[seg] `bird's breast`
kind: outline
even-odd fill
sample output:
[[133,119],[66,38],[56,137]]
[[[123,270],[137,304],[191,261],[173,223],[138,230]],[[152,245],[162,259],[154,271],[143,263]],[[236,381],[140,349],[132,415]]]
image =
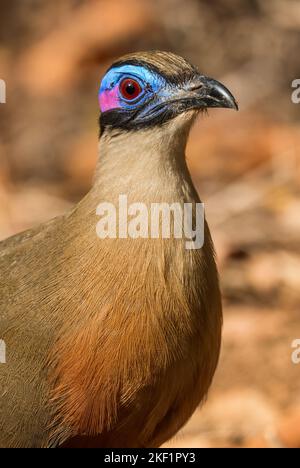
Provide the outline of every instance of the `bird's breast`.
[[[210,239],[207,237],[202,249],[186,250],[185,239],[165,238],[127,238],[118,239],[108,238],[91,243],[86,262],[80,262],[76,277],[70,278],[71,283],[63,287],[72,289],[72,308],[55,347],[52,351],[51,364],[55,370],[52,376],[55,383],[52,397],[57,409],[58,419],[77,433],[99,434],[117,429],[120,425],[128,430],[136,426],[137,419],[144,422],[139,432],[144,444],[160,435],[157,427],[160,423],[162,434],[187,418],[207,391],[216,365],[219,350],[221,314],[218,283]],[[178,408],[184,408],[174,420],[173,412]]]

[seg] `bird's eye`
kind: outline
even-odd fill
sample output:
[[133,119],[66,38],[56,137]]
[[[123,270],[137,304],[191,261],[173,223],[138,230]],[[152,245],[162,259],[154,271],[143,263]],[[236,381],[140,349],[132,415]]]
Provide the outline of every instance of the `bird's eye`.
[[127,100],[133,100],[135,99],[141,94],[142,90],[140,85],[136,80],[127,78],[120,83],[120,92],[122,96],[123,97]]

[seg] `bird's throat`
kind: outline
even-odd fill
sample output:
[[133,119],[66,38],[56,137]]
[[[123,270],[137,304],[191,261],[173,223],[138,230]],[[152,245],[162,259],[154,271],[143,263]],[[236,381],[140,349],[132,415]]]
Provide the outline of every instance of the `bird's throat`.
[[185,150],[190,129],[194,118],[194,114],[188,113],[178,117],[164,126],[159,126],[153,129],[127,132],[106,131],[101,137],[99,143],[99,160],[96,172],[94,187],[92,193],[102,197],[114,199],[121,194],[126,194],[130,197],[134,197],[137,202],[147,201],[152,202],[168,202],[183,201],[195,197],[195,193],[185,159]]

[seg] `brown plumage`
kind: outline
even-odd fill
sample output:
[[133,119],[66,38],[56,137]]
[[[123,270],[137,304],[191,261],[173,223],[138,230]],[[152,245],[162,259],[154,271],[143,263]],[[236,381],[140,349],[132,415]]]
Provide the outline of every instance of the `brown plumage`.
[[[206,395],[212,380],[219,356],[222,317],[218,279],[211,238],[206,224],[204,247],[198,250],[185,250],[185,239],[98,239],[96,235],[96,207],[102,200],[117,204],[119,194],[128,194],[128,203],[143,202],[148,206],[155,202],[198,202],[199,198],[193,186],[185,161],[185,147],[191,125],[199,109],[193,108],[173,116],[161,125],[146,126],[135,132],[106,126],[98,143],[100,156],[93,187],[86,197],[70,212],[39,227],[0,243],[0,338],[6,341],[8,363],[0,366],[0,447],[73,447],[155,447],[172,437],[187,420]],[[195,75],[195,69],[182,59],[166,53],[144,53],[124,57],[123,63],[130,61],[149,64],[174,79]]]

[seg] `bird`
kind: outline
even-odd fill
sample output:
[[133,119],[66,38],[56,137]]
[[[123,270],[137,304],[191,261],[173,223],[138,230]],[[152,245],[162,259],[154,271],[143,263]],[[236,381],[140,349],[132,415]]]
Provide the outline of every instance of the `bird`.
[[6,345],[6,364],[0,364],[0,446],[18,448],[151,448],[160,446],[176,434],[206,397],[214,376],[219,359],[222,329],[222,303],[214,249],[208,225],[204,219],[204,242],[201,248],[187,250],[184,238],[175,238],[173,231],[169,238],[137,236],[97,236],[97,208],[101,202],[117,206],[120,195],[126,195],[129,204],[142,203],[148,208],[154,203],[187,203],[194,207],[200,200],[187,166],[185,152],[190,130],[196,118],[209,108],[238,108],[235,98],[223,84],[202,74],[184,58],[169,52],[149,51],[128,54],[115,61],[104,75],[99,90],[99,157],[92,186],[88,194],[74,207],[65,214],[0,242],[0,338]]

